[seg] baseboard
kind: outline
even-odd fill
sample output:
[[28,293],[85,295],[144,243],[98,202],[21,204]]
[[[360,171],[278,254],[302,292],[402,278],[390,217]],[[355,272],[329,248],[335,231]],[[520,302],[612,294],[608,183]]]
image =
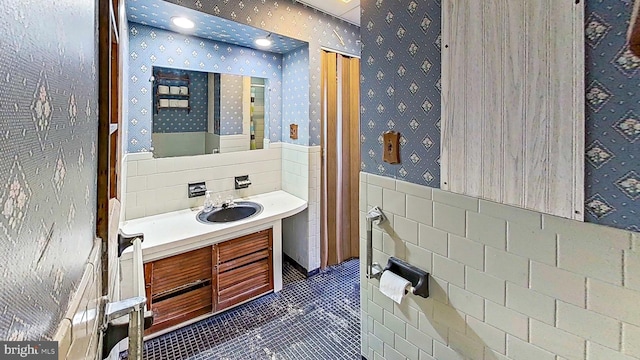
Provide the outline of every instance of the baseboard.
[[315,275],[319,273],[320,269],[316,269],[309,271],[290,257],[287,254],[283,253],[283,260],[291,264],[294,268],[300,272],[308,278]]

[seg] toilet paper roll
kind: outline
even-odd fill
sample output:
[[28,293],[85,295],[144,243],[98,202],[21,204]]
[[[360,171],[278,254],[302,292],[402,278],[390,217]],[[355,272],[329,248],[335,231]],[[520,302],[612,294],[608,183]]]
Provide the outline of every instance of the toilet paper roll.
[[159,106],[162,107],[169,107],[169,100],[167,99],[160,99],[159,102]]
[[169,86],[163,85],[159,85],[158,88],[158,93],[161,94],[169,94]]
[[401,277],[390,271],[384,271],[381,277],[379,289],[380,289],[381,293],[390,298],[399,305],[401,303],[402,299],[405,295],[405,291],[411,287],[411,282]]
[[170,86],[170,94],[173,95],[179,95],[180,93],[180,87],[178,86]]

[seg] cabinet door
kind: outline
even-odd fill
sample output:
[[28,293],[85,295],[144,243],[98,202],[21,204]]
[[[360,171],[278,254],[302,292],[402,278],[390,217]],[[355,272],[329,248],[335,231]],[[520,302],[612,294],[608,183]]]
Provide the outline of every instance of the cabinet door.
[[218,274],[218,286],[216,311],[222,310],[257,296],[273,290],[272,280],[271,282],[272,275],[271,256],[270,257]]
[[212,265],[211,246],[152,262],[153,269],[151,281],[153,285],[153,295],[156,296],[171,292],[186,285],[200,281],[210,280],[212,276]]
[[154,311],[154,325],[145,333],[148,334],[161,330],[213,311],[214,273],[212,247],[207,247],[145,264],[145,278],[148,309]]
[[215,311],[220,311],[247,300],[269,292],[273,290],[272,230],[269,229],[222,243],[217,245],[217,263],[216,304]]
[[271,248],[272,240],[272,230],[268,229],[218,244],[218,263],[219,265],[259,251]]

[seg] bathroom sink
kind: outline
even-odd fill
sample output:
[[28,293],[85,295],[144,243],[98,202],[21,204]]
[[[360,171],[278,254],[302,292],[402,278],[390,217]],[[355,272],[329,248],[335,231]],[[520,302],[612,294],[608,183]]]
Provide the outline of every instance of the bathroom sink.
[[239,201],[228,207],[219,207],[207,212],[202,211],[197,214],[197,220],[203,223],[223,223],[236,221],[249,218],[258,215],[263,209],[262,205],[254,202],[246,201]]

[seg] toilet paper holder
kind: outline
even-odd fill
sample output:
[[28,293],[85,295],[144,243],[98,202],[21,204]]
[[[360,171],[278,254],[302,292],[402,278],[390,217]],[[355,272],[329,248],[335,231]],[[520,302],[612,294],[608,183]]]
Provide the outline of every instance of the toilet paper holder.
[[429,298],[429,273],[399,259],[394,257],[390,257],[384,271],[390,271],[399,276],[411,282],[412,286],[412,294],[425,298]]

